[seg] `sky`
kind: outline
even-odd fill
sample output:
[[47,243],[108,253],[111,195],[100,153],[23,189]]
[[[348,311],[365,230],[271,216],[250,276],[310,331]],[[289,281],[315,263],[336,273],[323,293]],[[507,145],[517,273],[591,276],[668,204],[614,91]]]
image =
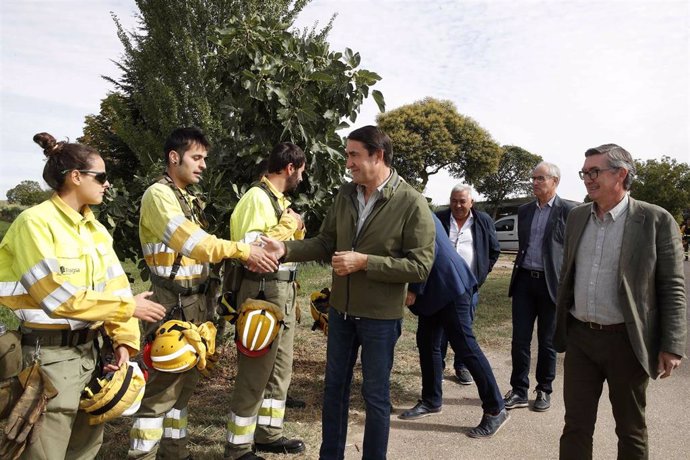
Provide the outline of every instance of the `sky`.
[[[388,110],[429,97],[452,100],[462,114],[472,117],[502,145],[517,145],[561,167],[560,196],[581,201],[586,190],[577,176],[587,148],[611,142],[624,146],[636,159],[647,160],[665,155],[690,164],[690,2],[657,0],[556,1],[400,0],[313,0],[298,17],[297,28],[326,23],[337,12],[329,40],[333,51],[343,51],[347,47],[361,54],[361,67],[377,72],[383,79],[373,87],[383,92]],[[0,4],[0,198],[22,180],[41,180],[43,153],[32,141],[33,134],[45,130],[60,139],[74,140],[81,135],[85,115],[98,112],[100,101],[112,87],[101,75],[118,76],[113,60],[119,60],[122,50],[110,12],[115,12],[127,30],[135,26],[136,5],[131,0],[53,1],[3,0]],[[458,180],[443,174],[433,176],[425,193],[437,204],[446,204],[450,189]],[[368,100],[352,128],[375,123],[377,104]]]

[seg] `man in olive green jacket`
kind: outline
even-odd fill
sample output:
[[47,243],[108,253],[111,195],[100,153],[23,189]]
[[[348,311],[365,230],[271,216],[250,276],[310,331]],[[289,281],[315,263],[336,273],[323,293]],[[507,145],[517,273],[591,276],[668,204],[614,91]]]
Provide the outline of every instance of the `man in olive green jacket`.
[[347,162],[353,181],[342,186],[316,237],[300,241],[279,242],[265,239],[266,248],[287,261],[323,260],[331,262],[333,269],[332,289],[330,303],[327,357],[322,423],[322,442],[320,453],[321,459],[343,459],[347,431],[350,385],[358,352],[361,346],[363,383],[362,390],[366,405],[366,418],[362,456],[367,459],[385,459],[390,425],[390,399],[389,384],[395,344],[400,334],[408,283],[425,281],[433,264],[434,252],[435,226],[425,198],[404,181],[391,167],[392,149],[389,137],[374,126],[366,126],[352,132],[348,137],[346,149]]

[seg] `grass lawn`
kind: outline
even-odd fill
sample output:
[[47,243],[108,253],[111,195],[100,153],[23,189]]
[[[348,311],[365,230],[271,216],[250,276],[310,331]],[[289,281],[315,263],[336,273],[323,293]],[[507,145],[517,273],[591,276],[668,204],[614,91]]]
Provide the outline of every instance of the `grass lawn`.
[[[312,263],[302,264],[299,278],[301,286],[298,302],[301,307],[302,319],[296,330],[294,370],[290,391],[291,396],[304,400],[308,408],[298,410],[290,409],[286,410],[285,433],[288,437],[301,437],[307,445],[306,453],[289,457],[296,460],[317,458],[320,443],[321,407],[326,350],[326,339],[321,332],[310,330],[313,323],[309,310],[309,296],[311,292],[330,285],[330,268]],[[188,434],[192,454],[195,458],[222,459],[225,434],[225,419],[236,372],[236,350],[230,336],[226,335],[220,363],[211,379],[202,379],[190,403]],[[475,333],[482,346],[504,348],[510,344],[511,312],[507,291],[510,275],[509,260],[512,256],[502,256],[502,263],[491,273],[480,294],[480,301],[475,320]],[[421,381],[415,339],[416,317],[408,312],[405,317],[402,334],[396,347],[395,363],[391,379],[391,397],[394,405],[413,402],[419,397]],[[126,457],[131,418],[121,418],[106,424],[103,448],[97,459],[121,459]],[[358,363],[355,370],[351,394],[350,423],[358,423],[364,420],[364,405],[361,395],[361,369]],[[133,291],[137,293],[147,289],[148,283],[141,282],[135,263],[126,263],[123,268],[134,277]],[[281,459],[285,456],[265,454],[266,459]],[[0,308],[0,320],[3,314],[12,313]]]

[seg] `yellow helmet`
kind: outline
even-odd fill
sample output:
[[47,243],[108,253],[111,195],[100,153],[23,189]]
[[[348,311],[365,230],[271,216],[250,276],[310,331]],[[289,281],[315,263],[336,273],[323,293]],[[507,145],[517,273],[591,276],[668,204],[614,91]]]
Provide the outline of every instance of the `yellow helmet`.
[[236,341],[239,351],[249,357],[256,357],[261,356],[268,352],[273,341],[277,335],[283,322],[284,315],[280,307],[273,303],[263,300],[249,298],[241,305],[239,316],[236,323]]
[[169,320],[158,329],[150,349],[150,358],[154,369],[165,372],[178,373],[186,372],[195,366],[202,371],[206,366],[206,355],[215,353],[215,342],[216,328],[210,321],[197,326],[192,323],[176,320]]
[[89,414],[88,420],[90,425],[100,424],[124,415],[133,415],[138,410],[145,391],[145,380],[144,375],[136,362],[127,362],[116,371],[108,374],[104,377],[96,379],[87,386],[82,393],[79,408]]
[[192,323],[175,320],[169,320],[162,325],[157,331],[151,347],[151,359],[154,369],[165,372],[178,373],[184,372],[196,366],[199,360],[199,356],[194,346],[188,341],[184,331],[192,329],[194,326]]
[[311,330],[321,329],[325,335],[328,335],[328,311],[329,307],[330,291],[327,287],[319,291],[314,291],[310,296],[310,309],[314,322]]

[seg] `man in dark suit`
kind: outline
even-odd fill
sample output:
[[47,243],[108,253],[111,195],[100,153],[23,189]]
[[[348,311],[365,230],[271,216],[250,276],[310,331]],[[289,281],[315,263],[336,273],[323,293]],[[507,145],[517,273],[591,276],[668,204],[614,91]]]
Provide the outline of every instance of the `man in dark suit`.
[[553,336],[555,328],[555,305],[558,277],[563,255],[563,238],[566,219],[574,203],[563,200],[555,193],[560,180],[560,169],[554,164],[542,162],[533,170],[532,177],[533,190],[536,200],[521,206],[518,210],[518,234],[519,246],[508,292],[512,299],[512,321],[513,329],[511,349],[512,364],[511,385],[512,389],[504,396],[506,409],[528,407],[529,376],[531,343],[535,319],[537,323],[538,351],[536,373],[536,398],[532,408],[539,413],[549,409],[556,364],[556,352],[553,346]]
[[435,259],[429,276],[425,282],[410,284],[406,302],[412,312],[419,316],[416,338],[419,351],[422,380],[421,398],[415,406],[399,415],[401,419],[412,420],[442,412],[442,369],[440,347],[441,336],[444,331],[456,352],[466,364],[475,380],[482,404],[483,414],[480,424],[466,434],[474,438],[484,438],[493,436],[509,418],[504,406],[502,398],[490,365],[478,344],[472,330],[472,322],[477,299],[477,282],[465,261],[460,257],[444,232],[438,218],[434,217],[436,226],[435,249]]
[[565,425],[560,442],[560,459],[591,459],[593,434],[603,382],[607,381],[616,426],[619,459],[648,459],[647,431],[645,418],[646,392],[649,378],[668,377],[679,364],[686,350],[686,297],[681,243],[677,224],[669,213],[660,207],[630,198],[627,193],[634,178],[635,168],[631,155],[616,144],[607,144],[586,151],[584,166],[580,173],[592,203],[577,207],[571,214],[566,227],[564,256],[557,302],[557,326],[554,341],[557,352],[565,351],[564,378]]
[[[471,269],[477,280],[479,288],[483,284],[500,255],[500,246],[496,236],[494,223],[489,215],[473,208],[472,188],[466,185],[458,184],[451,190],[449,208],[436,213],[442,224],[446,234],[455,248],[457,253],[462,257]],[[454,364],[455,375],[459,383],[465,385],[470,385],[473,381],[471,374],[460,358],[458,353],[455,353]],[[442,358],[445,362],[448,340],[444,335],[441,344]]]

